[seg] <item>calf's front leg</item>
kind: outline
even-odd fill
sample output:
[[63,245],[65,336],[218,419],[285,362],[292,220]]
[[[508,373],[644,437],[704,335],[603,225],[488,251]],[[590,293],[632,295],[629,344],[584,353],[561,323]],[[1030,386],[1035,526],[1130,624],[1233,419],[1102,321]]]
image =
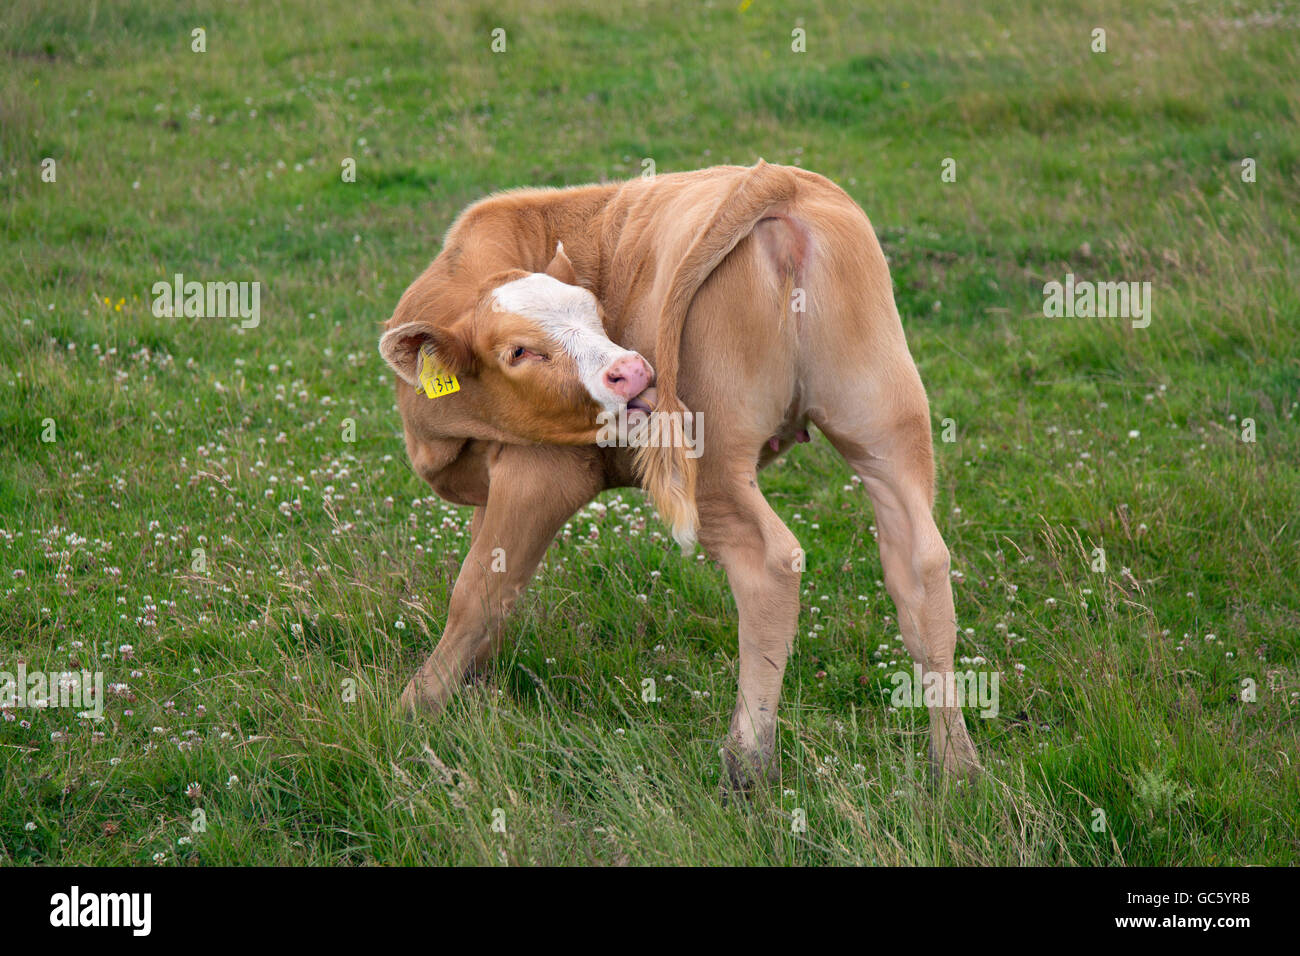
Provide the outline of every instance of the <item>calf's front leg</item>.
[[453,588],[444,631],[432,654],[412,677],[401,696],[400,705],[404,710],[438,713],[461,686],[472,665],[484,665],[499,645],[502,625],[511,607],[530,579],[555,534],[571,516],[605,486],[598,456],[593,450],[558,447],[501,445],[490,454],[487,501],[475,514],[471,545]]

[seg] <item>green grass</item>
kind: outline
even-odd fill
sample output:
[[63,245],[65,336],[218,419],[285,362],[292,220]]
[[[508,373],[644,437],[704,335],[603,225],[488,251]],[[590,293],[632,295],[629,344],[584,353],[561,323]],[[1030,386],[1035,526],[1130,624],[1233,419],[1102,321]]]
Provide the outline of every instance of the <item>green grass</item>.
[[[18,2],[0,11],[0,333],[0,670],[100,669],[117,689],[98,724],[63,710],[18,710],[0,724],[0,861],[16,864],[282,863],[1290,864],[1298,853],[1300,397],[1300,134],[1300,10],[1296,5],[1107,3],[1084,16],[1075,5],[817,3],[791,15],[776,4],[519,4]],[[928,786],[924,714],[889,709],[887,674],[907,666],[872,539],[870,503],[821,438],[765,473],[762,487],[809,552],[802,614],[781,712],[781,784],[744,802],[720,799],[718,751],[736,691],[735,606],[715,565],[677,555],[639,490],[609,493],[571,523],[517,611],[499,667],[435,723],[398,720],[391,704],[437,637],[467,536],[468,511],[436,501],[409,470],[377,331],[460,207],[496,188],[637,176],[647,157],[663,172],[760,158],[810,167],[842,183],[872,217],[890,259],[900,309],[939,424],[953,418],[958,440],[939,444],[939,523],[953,554],[961,656],[1004,674],[998,719],[970,718],[988,778],[956,792]],[[1065,276],[1152,282],[1155,314],[1147,330],[1118,319],[1044,319],[1042,284]],[[149,288],[178,271],[190,278],[262,282],[262,324],[153,317]],[[790,52],[793,27],[807,29],[807,54]],[[195,26],[207,29],[207,53],[189,52]],[[1241,182],[1242,157],[1258,160],[1257,182]],[[1107,28],[1107,53],[1088,49],[1096,26]],[[489,51],[495,27],[507,29],[507,53]],[[957,159],[957,182],[940,181],[943,158]],[[358,160],[356,183],[339,178],[344,157]],[[40,181],[45,156],[57,159],[57,182]],[[647,677],[663,699],[641,701]]]

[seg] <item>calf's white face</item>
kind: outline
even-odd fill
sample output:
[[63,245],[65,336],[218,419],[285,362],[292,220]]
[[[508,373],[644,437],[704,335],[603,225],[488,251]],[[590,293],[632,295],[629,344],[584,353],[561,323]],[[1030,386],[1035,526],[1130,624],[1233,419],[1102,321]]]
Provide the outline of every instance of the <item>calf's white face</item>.
[[[600,307],[593,293],[581,287],[561,245],[544,274],[511,270],[489,279],[472,308],[448,322],[432,323],[417,318],[389,329],[380,340],[380,353],[404,381],[417,387],[422,351],[429,348],[438,366],[456,376],[463,387],[450,399],[460,415],[475,419],[521,441],[566,444],[596,444],[601,426],[597,416],[602,410],[616,413],[625,406],[633,413],[649,413],[654,402],[653,371],[643,357],[612,342],[604,332]],[[436,413],[432,406],[417,404],[414,409]]]
[[650,367],[638,353],[622,348],[607,338],[602,325],[598,304],[594,295],[582,287],[566,283],[545,273],[532,273],[499,286],[493,293],[494,309],[527,319],[572,360],[582,383],[593,400],[612,411],[632,401],[648,387],[654,376]]

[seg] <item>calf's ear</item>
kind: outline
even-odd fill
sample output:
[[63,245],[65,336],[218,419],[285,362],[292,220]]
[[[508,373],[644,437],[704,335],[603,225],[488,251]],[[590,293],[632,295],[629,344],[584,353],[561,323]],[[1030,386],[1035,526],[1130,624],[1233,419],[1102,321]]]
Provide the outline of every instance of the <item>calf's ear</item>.
[[418,387],[419,359],[421,348],[431,348],[440,366],[457,376],[468,376],[473,374],[476,364],[468,330],[464,321],[458,321],[448,328],[440,328],[426,322],[416,321],[405,323],[387,331],[382,337],[379,346],[382,357],[405,382]]
[[566,284],[574,285],[578,284],[576,273],[572,264],[565,253],[562,242],[558,242],[555,255],[545,270],[546,274]]

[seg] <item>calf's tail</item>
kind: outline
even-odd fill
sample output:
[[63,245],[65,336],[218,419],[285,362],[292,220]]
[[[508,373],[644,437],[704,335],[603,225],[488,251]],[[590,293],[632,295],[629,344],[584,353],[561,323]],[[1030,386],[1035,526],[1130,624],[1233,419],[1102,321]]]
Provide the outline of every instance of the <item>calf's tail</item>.
[[[743,238],[748,235],[773,206],[793,200],[798,182],[791,171],[761,161],[736,180],[676,267],[662,306],[656,341],[656,386],[658,397],[654,411],[674,416],[663,421],[683,420],[689,412],[676,393],[682,332],[692,300],[706,279]],[[674,538],[688,554],[693,548],[698,534],[698,511],[696,503],[697,459],[689,457],[684,443],[674,428],[674,440],[638,447],[634,461],[637,478],[650,494],[663,520],[670,526]]]

